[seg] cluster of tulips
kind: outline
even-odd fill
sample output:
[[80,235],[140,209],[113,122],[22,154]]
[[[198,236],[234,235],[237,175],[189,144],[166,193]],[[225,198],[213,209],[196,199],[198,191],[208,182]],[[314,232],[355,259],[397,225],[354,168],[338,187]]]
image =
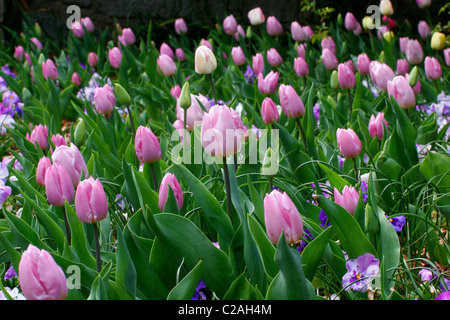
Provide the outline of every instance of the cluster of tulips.
[[[158,45],[152,37],[153,22],[143,36],[117,24],[113,37],[97,30],[89,17],[74,22],[63,51],[43,36],[38,23],[17,36],[13,52],[3,60],[5,66],[0,73],[3,96],[1,129],[4,161],[1,166],[3,211],[0,218],[1,284],[0,297],[7,299],[245,299],[450,299],[449,280],[450,250],[448,246],[449,190],[449,83],[450,49],[443,29],[432,28],[429,16],[414,29],[408,23],[397,24],[391,1],[380,1],[381,25],[369,16],[359,22],[352,13],[341,14],[323,30],[292,21],[289,31],[275,16],[266,17],[260,6],[249,11],[245,18],[229,14],[209,32],[207,38],[196,39],[183,18],[172,20],[174,32]],[[419,8],[425,11],[432,1],[416,1]]]

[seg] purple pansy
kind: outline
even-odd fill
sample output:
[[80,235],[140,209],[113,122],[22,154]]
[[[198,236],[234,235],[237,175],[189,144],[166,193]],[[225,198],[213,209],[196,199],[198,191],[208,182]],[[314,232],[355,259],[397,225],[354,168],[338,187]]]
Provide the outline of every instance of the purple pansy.
[[366,253],[355,259],[351,259],[346,262],[346,267],[348,271],[342,278],[342,283],[345,290],[351,289],[356,291],[365,292],[368,288],[368,286],[373,279],[379,272],[379,267],[380,261],[373,255],[369,253]]
[[197,287],[191,300],[206,300],[206,296],[205,295],[201,290],[206,288],[206,285],[201,281],[199,281],[199,283]]
[[401,231],[403,227],[406,222],[406,218],[403,216],[395,216],[390,218],[386,216],[393,226],[395,230],[395,231],[399,232]]

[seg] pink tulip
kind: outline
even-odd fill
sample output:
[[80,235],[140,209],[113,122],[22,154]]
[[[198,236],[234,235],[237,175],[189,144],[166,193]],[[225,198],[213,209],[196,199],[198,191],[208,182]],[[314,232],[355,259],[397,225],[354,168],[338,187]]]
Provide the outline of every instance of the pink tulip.
[[175,52],[176,56],[179,61],[185,61],[186,59],[184,52],[182,48],[177,48]]
[[70,178],[73,187],[76,187],[79,183],[82,174],[84,174],[84,177],[87,177],[89,173],[85,162],[79,150],[75,144],[71,143],[70,146],[65,145],[61,145],[56,148],[51,157],[54,164],[60,164],[64,167]]
[[353,72],[345,63],[341,63],[338,67],[338,80],[339,84],[342,89],[348,89],[353,88],[356,84],[356,80],[355,76]]
[[107,198],[103,187],[101,183],[98,179],[94,179],[92,176],[80,182],[76,188],[75,205],[76,214],[80,221],[90,224],[98,222],[106,218],[108,213],[108,207]]
[[241,47],[239,46],[237,47],[233,47],[231,53],[234,63],[238,66],[242,65],[244,64],[246,60],[245,55]]
[[268,124],[272,124],[273,122],[277,122],[279,119],[279,115],[277,107],[273,100],[269,97],[267,97],[263,100],[261,108],[261,115],[264,122],[264,123]]
[[361,25],[357,20],[357,23],[355,29],[354,28],[353,32],[355,35],[359,35],[361,34],[363,30]]
[[18,270],[20,287],[24,295],[27,300],[62,300],[66,299],[68,292],[67,282],[63,270],[57,264],[51,255],[44,249],[39,249],[30,243],[27,248],[23,253],[20,260]]
[[80,75],[76,72],[75,71],[72,75],[71,79],[71,83],[75,85],[76,86],[80,86],[81,82],[81,80]]
[[210,50],[212,51],[213,49],[212,45],[208,40],[204,39],[202,39],[200,43],[200,46],[205,46]]
[[36,37],[32,37],[30,40],[38,50],[42,50],[43,48],[42,44],[41,43]]
[[337,68],[339,64],[338,60],[334,53],[329,49],[326,48],[322,50],[322,53],[321,58],[323,63],[328,70],[332,70]]
[[345,158],[354,158],[360,154],[362,147],[361,142],[359,138],[355,132],[351,128],[347,129],[338,128],[336,133],[337,139],[338,147],[340,151]]
[[60,134],[56,134],[51,137],[51,141],[52,141],[55,147],[56,148],[62,145],[67,145],[67,144],[64,137]]
[[267,18],[266,25],[266,29],[267,33],[271,36],[277,36],[282,34],[283,32],[283,27],[276,17],[272,16],[270,16]]
[[375,60],[370,63],[370,75],[372,80],[379,89],[385,91],[387,90],[387,87],[388,81],[392,80],[395,76],[395,75],[393,71],[387,64],[381,63]]
[[400,51],[401,53],[405,53],[406,51],[407,46],[408,42],[410,39],[407,37],[400,37],[399,40],[399,45]]
[[39,160],[36,171],[36,181],[38,185],[44,186],[45,184],[45,174],[47,169],[51,166],[51,162],[50,158],[44,156]]
[[322,50],[327,49],[328,49],[333,53],[335,54],[337,50],[336,44],[335,43],[332,37],[326,37],[321,40],[321,44]]
[[261,53],[257,53],[256,55],[252,57],[252,67],[255,74],[264,73],[264,70],[265,64],[263,55]]
[[125,46],[128,46],[134,44],[136,40],[135,36],[131,28],[124,28],[122,31],[122,35],[118,36],[118,39],[121,44]]
[[413,90],[404,76],[395,76],[392,80],[388,81],[387,87],[388,95],[393,97],[397,102],[401,108],[409,108],[415,106],[416,102],[415,95]]
[[169,56],[165,54],[161,54],[157,59],[157,64],[159,68],[165,76],[170,76],[174,75],[177,71],[177,67],[175,61]]
[[266,94],[270,94],[276,91],[276,90],[278,83],[278,72],[270,71],[266,76],[265,78],[262,73],[258,73],[258,88],[261,93]]
[[428,24],[425,20],[423,20],[418,23],[418,32],[422,40],[426,40],[426,38],[430,35],[431,31],[431,30]]
[[31,135],[26,134],[26,139],[35,144],[37,143],[39,147],[43,150],[47,149],[48,147],[48,129],[46,125],[43,126],[40,124],[34,128],[31,133]]
[[242,36],[242,38],[245,38],[246,34],[242,26],[240,25],[238,25],[237,28],[237,30],[235,34],[234,33],[234,37],[236,41],[240,41],[240,36]]
[[109,61],[112,67],[115,68],[120,68],[122,58],[122,54],[119,48],[115,47],[108,51],[108,55]]
[[294,58],[294,70],[298,76],[303,77],[308,75],[309,73],[309,67],[305,60],[301,57],[296,57],[298,58]]
[[297,21],[293,21],[291,24],[291,33],[293,40],[297,42],[301,42],[306,41],[307,37],[307,36],[303,28]]
[[64,206],[66,200],[69,204],[74,198],[74,187],[71,180],[69,174],[63,165],[58,163],[54,163],[46,169],[45,176],[45,188],[47,199],[50,204],[54,206]]
[[369,74],[370,70],[369,71],[370,62],[371,62],[367,54],[365,53],[361,53],[363,54],[358,55],[357,64],[357,68],[361,75],[365,75]]
[[405,59],[398,59],[397,62],[397,75],[404,75],[409,72],[409,64],[407,60]]
[[89,17],[83,17],[85,18],[81,18],[81,22],[87,31],[90,33],[94,32],[94,25],[92,21]]
[[57,80],[58,78],[58,71],[54,63],[51,59],[48,59],[44,62],[42,62],[42,72],[45,79],[49,78],[52,80]]
[[106,84],[102,87],[96,87],[94,93],[94,103],[96,111],[101,114],[110,114],[113,110],[116,103],[116,101],[114,93],[112,87],[108,85],[110,84]]
[[358,26],[358,22],[355,17],[351,12],[347,12],[345,16],[345,19],[344,24],[346,29],[349,30],[356,30]]
[[278,66],[282,64],[283,63],[283,59],[276,49],[274,48],[272,48],[267,51],[267,59],[270,65],[273,66]]
[[234,114],[232,109],[225,105],[214,105],[209,111],[203,115],[201,133],[201,142],[205,152],[213,156],[221,157],[222,158],[237,153],[241,148],[245,132],[242,121]]
[[311,39],[314,34],[313,30],[312,29],[309,25],[305,26],[304,25],[303,29],[307,37],[307,39]]
[[160,160],[162,155],[161,152],[161,148],[160,143],[158,139],[149,127],[139,126],[136,131],[135,142],[135,151],[137,157],[141,163],[152,163]]
[[407,59],[410,64],[416,65],[422,62],[424,58],[424,54],[423,49],[420,43],[417,39],[411,40],[412,39],[408,40],[406,48],[405,53]]
[[336,189],[338,188],[334,188],[334,199],[337,204],[344,208],[352,215],[354,214],[357,204],[359,200],[359,194],[357,190],[352,186],[350,186],[346,185],[343,189],[342,194]]
[[305,108],[303,102],[300,97],[295,90],[291,85],[286,85],[282,84],[279,88],[278,93],[281,107],[283,111],[286,116],[296,118],[302,116],[305,112]]
[[449,66],[450,66],[450,48],[446,48],[448,49],[443,50],[444,57],[446,65]]
[[302,59],[306,59],[306,44],[302,43],[302,44],[297,45],[296,49],[298,56],[304,58]]
[[14,54],[14,58],[19,61],[22,60],[24,52],[24,48],[21,46],[16,46],[15,49]]
[[178,84],[174,87],[171,87],[170,92],[171,93],[173,97],[178,98],[179,98],[179,97],[181,93],[181,89],[179,85]]
[[171,47],[166,43],[162,43],[160,47],[160,54],[164,54],[168,56],[173,59],[174,57],[174,53]]
[[261,8],[260,7],[256,7],[248,12],[248,18],[251,25],[259,25],[265,22],[265,17]]
[[303,234],[303,224],[301,216],[298,210],[293,202],[290,198],[287,193],[274,190],[265,196],[264,201],[264,216],[266,230],[269,240],[276,245],[283,231],[287,243],[294,244],[299,242]]
[[175,175],[170,173],[166,173],[161,182],[159,190],[159,197],[158,206],[161,211],[163,211],[168,197],[169,191],[169,185],[172,190],[176,200],[178,208],[181,209],[184,201],[183,194],[181,187]]
[[421,8],[422,8],[422,9],[430,6],[431,4],[431,0],[416,0],[417,5]]
[[379,112],[376,117],[372,114],[372,115],[370,119],[368,129],[369,129],[369,133],[372,137],[373,138],[377,137],[377,139],[381,141],[383,139],[384,131],[384,127],[385,125],[386,129],[388,128],[388,124],[386,120],[384,118],[384,114],[383,112]]
[[82,21],[74,21],[71,26],[72,27],[72,31],[75,37],[78,38],[82,38],[84,35],[84,31],[83,26],[81,22]]
[[98,62],[98,57],[96,53],[94,52],[90,52],[88,55],[88,64],[92,67],[96,66]]
[[238,24],[235,18],[231,13],[230,15],[226,17],[223,21],[223,26],[224,30],[227,35],[233,35],[237,32],[237,28]]
[[442,75],[442,70],[441,66],[439,62],[435,57],[431,57],[427,56],[424,63],[425,68],[425,72],[428,79],[431,80],[439,79]]
[[188,29],[185,20],[183,18],[179,18],[175,20],[175,25],[174,23],[176,33],[179,34],[183,33],[186,34]]
[[[196,125],[201,124],[203,117],[204,111],[200,105],[201,102],[206,108],[206,104],[210,104],[208,100],[203,97],[197,96],[191,93],[191,105],[187,108],[186,121],[186,130],[192,131]],[[177,102],[176,110],[177,114],[177,118],[184,123],[184,114],[185,110],[179,106],[179,99]]]

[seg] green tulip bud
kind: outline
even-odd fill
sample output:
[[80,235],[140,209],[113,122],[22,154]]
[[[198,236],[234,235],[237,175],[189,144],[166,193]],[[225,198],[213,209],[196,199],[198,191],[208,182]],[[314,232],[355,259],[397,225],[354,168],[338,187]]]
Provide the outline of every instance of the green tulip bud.
[[128,105],[131,103],[131,99],[127,91],[118,83],[116,83],[115,86],[115,93],[117,98],[122,105]]
[[337,70],[333,70],[333,71],[331,75],[330,80],[331,87],[333,90],[337,90],[339,87],[338,75]]
[[380,63],[384,63],[385,59],[385,55],[384,51],[381,51],[381,52],[379,56],[378,60]]
[[42,31],[40,26],[38,22],[35,22],[34,28],[36,33],[38,37],[42,36]]
[[189,88],[189,83],[187,82],[186,81],[182,88],[179,98],[179,103],[180,107],[186,110],[186,109],[190,107],[192,103],[191,98],[191,94]]
[[86,136],[86,125],[83,119],[80,119],[75,129],[74,134],[75,145],[79,146],[83,144]]
[[246,36],[247,38],[251,38],[252,36],[252,31],[251,26],[248,26],[246,32]]
[[266,151],[265,155],[264,156],[262,165],[261,170],[261,174],[267,176],[273,176],[277,173],[279,168],[278,157],[278,153],[274,151],[269,147]]
[[414,66],[414,67],[411,71],[409,75],[408,81],[411,87],[414,87],[416,85],[418,78],[418,71],[417,66]]
[[338,25],[342,27],[344,24],[344,22],[343,17],[341,13],[339,13],[337,17],[337,19]]

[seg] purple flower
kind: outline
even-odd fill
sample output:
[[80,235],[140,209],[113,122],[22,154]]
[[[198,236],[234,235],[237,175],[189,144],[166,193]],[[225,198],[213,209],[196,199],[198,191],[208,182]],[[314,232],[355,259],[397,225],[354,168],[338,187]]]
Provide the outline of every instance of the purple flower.
[[418,273],[420,276],[422,281],[426,281],[430,282],[433,278],[433,272],[431,270],[424,268]]
[[365,181],[361,181],[360,189],[362,193],[364,203],[365,202],[366,202],[367,197],[368,199],[368,193],[367,195],[368,190],[367,183]]
[[4,279],[5,281],[12,278],[17,277],[17,274],[12,265],[10,267],[5,273]]
[[355,259],[351,259],[346,262],[346,267],[348,271],[343,277],[342,280],[343,288],[346,290],[352,289],[357,291],[364,292],[367,290],[368,286],[373,279],[379,272],[379,266],[380,262],[371,253],[366,253],[361,256]]
[[447,292],[443,292],[437,296],[437,297],[433,299],[436,300],[450,300],[450,291],[445,291]]
[[199,283],[191,300],[206,300],[206,296],[205,295],[201,290],[206,288],[206,285],[201,281],[199,281]]
[[7,64],[3,66],[0,70],[4,73],[10,76],[14,79],[16,79],[16,75],[11,71],[8,64]]
[[253,124],[252,125],[252,130],[253,134],[255,134],[257,138],[258,140],[262,132],[262,130],[258,128]]
[[[301,240],[297,248],[298,251],[301,252],[304,250],[308,243],[307,241]],[[304,229],[304,238],[308,239],[309,242],[313,240],[314,238],[312,234],[310,233],[308,229]]]
[[14,109],[10,106],[6,106],[5,104],[1,103],[0,104],[0,114],[6,114],[11,116],[12,118],[14,115]]
[[315,104],[313,107],[313,113],[316,120],[317,121],[319,121],[320,117],[320,106],[319,104]]
[[406,221],[405,217],[403,216],[396,216],[391,218],[387,217],[389,221],[390,221],[393,226],[395,230],[395,231],[400,232],[402,229]]
[[20,98],[19,97],[14,91],[9,90],[2,92],[2,103],[6,106],[4,107],[9,107],[11,108],[15,106],[16,106],[16,104],[20,102]]
[[247,82],[252,85],[254,80],[258,79],[256,74],[251,67],[248,64],[246,72],[245,71],[244,76]]
[[330,224],[326,215],[323,209],[322,208],[319,214],[319,218],[321,222],[320,226],[321,225],[324,228],[328,227],[329,225],[330,227]]
[[11,187],[5,185],[5,182],[2,180],[0,180],[0,206],[7,198],[7,197],[11,195],[12,191]]

